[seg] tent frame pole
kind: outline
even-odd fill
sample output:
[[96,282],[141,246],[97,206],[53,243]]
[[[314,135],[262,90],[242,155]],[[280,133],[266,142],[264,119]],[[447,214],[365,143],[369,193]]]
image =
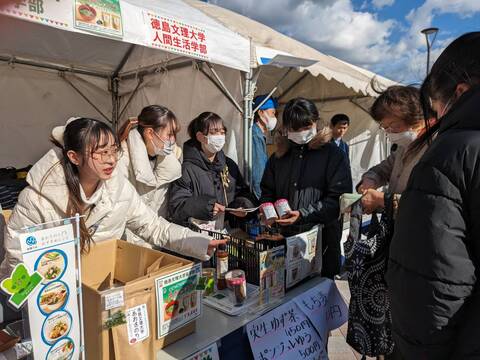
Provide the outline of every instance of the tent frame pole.
[[119,74],[118,78],[123,81],[124,80],[128,80],[133,79],[139,77],[144,77],[148,75],[152,75],[167,71],[178,69],[191,66],[195,63],[195,60],[189,58],[189,60],[172,64],[158,63],[141,68],[133,71],[129,71],[122,74]]
[[202,74],[214,84],[217,88],[234,106],[240,113],[241,114],[243,114],[243,110],[242,108],[237,102],[226,88],[222,87],[222,85],[215,80],[212,76],[205,71],[203,67],[203,63],[200,63],[199,70]]
[[218,74],[211,63],[207,62],[206,64],[207,66],[210,70],[212,74],[217,81],[219,86],[222,88],[223,92],[229,99],[241,114],[243,114],[243,110],[244,111],[240,105],[236,100]]
[[59,76],[73,88],[84,100],[88,103],[104,118],[109,122],[111,123],[112,122],[95,104],[77,87],[65,76],[65,72],[59,72]]
[[245,73],[244,92],[244,100],[243,123],[243,161],[244,177],[251,190],[253,185],[252,182],[252,169],[251,158],[250,154],[252,153],[252,140],[253,110],[254,83],[252,81],[253,71],[252,69],[247,73]]
[[130,104],[134,97],[137,93],[140,87],[143,82],[144,78],[142,77],[140,77],[137,84],[135,88],[130,95],[126,103],[121,111],[119,115],[119,117],[120,119]]
[[133,52],[135,48],[135,44],[131,44],[114,71],[110,79],[109,89],[112,95],[112,125],[117,133],[119,125],[119,120],[126,108],[130,102],[133,96],[129,99],[122,112],[120,112],[120,102],[121,98],[119,94],[119,86],[120,80],[118,77],[121,71],[127,62]]
[[68,72],[73,73],[106,79],[110,78],[110,74],[88,70],[81,69],[73,67],[64,66],[47,62],[43,62],[35,61],[28,59],[18,58],[14,56],[9,57],[0,55],[0,61],[9,63],[9,64],[13,65],[17,64],[46,69],[62,72]]
[[284,98],[285,96],[299,84],[310,74],[308,71],[306,71],[296,80],[283,92],[278,96],[277,100],[280,101],[280,99]]
[[276,91],[277,90],[279,86],[283,81],[290,73],[293,69],[294,68],[289,68],[283,76],[279,79],[274,87],[268,94],[265,98],[253,111],[253,113],[257,112],[264,103],[269,100]]

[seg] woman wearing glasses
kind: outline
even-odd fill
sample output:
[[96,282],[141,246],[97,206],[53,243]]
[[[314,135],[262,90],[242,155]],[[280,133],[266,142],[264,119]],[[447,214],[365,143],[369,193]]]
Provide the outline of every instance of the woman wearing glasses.
[[85,118],[73,118],[68,121],[66,126],[55,128],[52,133],[52,142],[58,147],[51,150],[32,167],[27,178],[29,185],[20,195],[5,232],[5,244],[6,256],[0,269],[0,276],[6,276],[22,258],[19,241],[16,232],[22,228],[79,214],[83,215],[80,226],[81,250],[86,253],[94,242],[121,237],[126,228],[151,243],[168,248],[185,255],[207,260],[214,247],[223,241],[217,241],[166,221],[144,204],[133,186],[121,176],[113,176],[121,150],[118,139],[109,126],[97,120]]
[[371,213],[376,210],[385,208],[385,193],[376,189],[388,185],[387,197],[395,199],[394,194],[401,194],[406,187],[408,179],[413,168],[426,150],[426,142],[418,136],[425,132],[425,123],[420,102],[420,94],[418,89],[411,86],[391,86],[382,93],[373,104],[370,112],[374,120],[378,122],[392,144],[396,144],[396,148],[384,161],[368,170],[362,177],[361,183],[357,186],[357,190],[364,195],[362,199],[363,210],[367,213]]
[[[353,247],[352,243],[346,245],[347,260],[346,265],[349,272],[349,284],[352,294],[350,305],[349,324],[347,342],[360,353],[379,359],[403,359],[396,348],[392,336],[390,302],[385,276],[389,245],[394,232],[396,215],[400,197],[406,186],[411,172],[428,147],[425,134],[425,123],[418,89],[410,86],[392,86],[381,93],[372,106],[370,112],[374,120],[378,122],[392,144],[396,144],[396,149],[382,162],[365,173],[357,190],[363,194],[362,201],[363,213],[382,212],[380,224],[372,226],[369,233],[370,239],[375,239],[368,251],[361,247]],[[354,220],[361,218],[361,214],[354,213]],[[387,186],[385,191],[376,190],[383,186]]]
[[[181,155],[181,148],[176,145],[176,135],[180,129],[174,113],[165,107],[157,105],[151,105],[142,109],[137,118],[131,119],[122,126],[119,133],[123,154],[118,163],[118,172],[129,180],[135,188],[145,204],[160,216],[166,218],[167,214],[168,192],[169,184],[182,176],[180,159]],[[138,244],[147,245],[144,241],[127,230],[127,239]]]

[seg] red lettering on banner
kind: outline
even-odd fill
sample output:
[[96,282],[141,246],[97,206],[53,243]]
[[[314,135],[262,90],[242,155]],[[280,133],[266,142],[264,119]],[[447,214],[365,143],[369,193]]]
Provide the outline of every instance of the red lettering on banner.
[[207,49],[206,45],[202,44],[199,45],[200,53],[203,54],[207,54]]
[[188,28],[184,27],[181,27],[181,33],[182,37],[187,38],[189,38],[189,32]]
[[199,46],[197,42],[191,42],[191,49],[195,52],[197,52],[199,50]]
[[154,37],[154,42],[158,41],[158,42],[162,43],[161,39],[160,38],[159,32],[157,31],[156,30],[155,39]]
[[163,36],[163,41],[165,45],[172,45],[172,39],[171,35],[167,34],[164,33]]
[[180,36],[179,30],[181,29],[176,25],[174,23],[171,27],[173,36],[174,35],[178,35]]
[[206,38],[205,39],[205,34],[201,32],[198,32],[198,38],[200,42],[205,42]]
[[191,50],[190,42],[191,41],[187,39],[183,39],[183,48],[186,50]]
[[180,48],[182,47],[182,43],[180,39],[181,38],[175,37],[173,39],[173,45],[174,47],[178,47]]
[[159,20],[152,18],[151,21],[151,25],[152,29],[159,30],[161,29],[160,22]]
[[170,28],[170,24],[168,22],[164,21],[162,21],[162,31],[168,33],[172,32],[171,31]]
[[197,36],[194,30],[191,30],[190,35],[190,39],[193,39],[198,40]]

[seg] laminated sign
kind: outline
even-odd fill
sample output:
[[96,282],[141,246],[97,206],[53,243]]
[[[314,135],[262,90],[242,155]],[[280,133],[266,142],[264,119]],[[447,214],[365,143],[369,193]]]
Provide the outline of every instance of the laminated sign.
[[25,268],[28,272],[24,276],[39,274],[41,278],[40,284],[32,293],[28,300],[28,318],[35,359],[78,359],[81,351],[81,327],[79,313],[79,297],[77,279],[79,275],[77,267],[77,250],[75,245],[74,222],[66,219],[63,225],[47,228],[39,226],[39,230],[25,232],[18,235],[20,242]]
[[199,263],[187,269],[176,272],[160,277],[156,279],[157,307],[158,325],[158,338],[165,336],[176,329],[198,318],[201,314],[201,292],[196,290],[197,285],[201,274],[201,264]]

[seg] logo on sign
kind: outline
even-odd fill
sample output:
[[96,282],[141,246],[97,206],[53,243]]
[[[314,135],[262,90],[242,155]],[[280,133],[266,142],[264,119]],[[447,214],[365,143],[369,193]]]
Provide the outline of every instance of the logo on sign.
[[26,240],[26,244],[30,246],[33,246],[37,244],[37,241],[35,237],[33,236],[29,236]]

